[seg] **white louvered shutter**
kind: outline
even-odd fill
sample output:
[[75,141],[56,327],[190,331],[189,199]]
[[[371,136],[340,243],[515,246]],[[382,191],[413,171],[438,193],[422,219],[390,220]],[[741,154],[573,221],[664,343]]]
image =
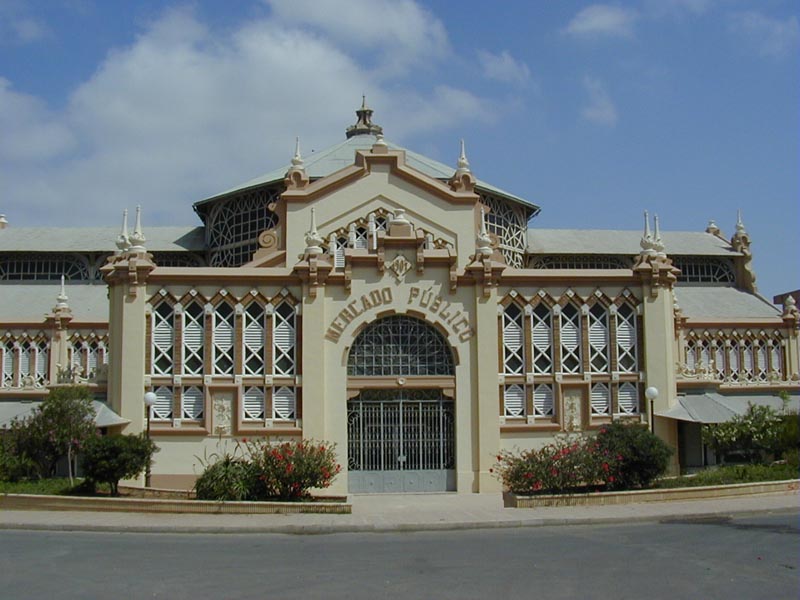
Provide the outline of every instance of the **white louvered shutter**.
[[535,387],[534,392],[533,401],[534,409],[536,416],[552,416],[554,411],[553,391],[551,386],[546,384],[542,384]]
[[610,412],[610,391],[607,385],[602,383],[597,383],[592,386],[591,391],[591,406],[592,414],[597,415],[608,415]]
[[562,370],[567,373],[580,373],[582,368],[581,359],[581,342],[580,313],[574,305],[568,304],[562,309],[560,317],[561,337],[561,354]]
[[609,347],[608,312],[600,303],[593,305],[589,312],[589,335],[590,363],[592,372],[597,373],[603,373],[608,372],[610,364],[608,351]]
[[287,302],[283,302],[274,310],[273,323],[273,369],[275,375],[293,375],[295,371],[295,309]]
[[151,418],[155,420],[167,420],[172,418],[173,388],[165,386],[161,386],[155,389],[156,401],[151,410]]
[[263,390],[257,387],[247,387],[243,394],[244,420],[259,420],[264,419],[265,409],[265,396]]
[[616,321],[617,351],[618,355],[618,367],[619,371],[627,373],[636,372],[638,369],[637,356],[637,345],[636,314],[633,308],[628,304],[624,304],[617,310]]
[[524,369],[524,359],[523,346],[524,342],[523,327],[523,313],[517,304],[510,304],[503,312],[503,329],[502,333],[504,354],[504,373],[509,374],[521,374]]
[[523,387],[519,385],[512,385],[504,387],[504,401],[505,415],[508,417],[519,417],[524,416],[525,408],[525,391]]
[[285,386],[273,389],[273,419],[293,419],[295,414],[295,389]]
[[196,386],[192,386],[183,389],[181,400],[181,406],[182,418],[196,420],[202,418],[204,413],[204,397],[203,390]]
[[539,304],[533,309],[531,317],[531,333],[533,349],[533,372],[539,374],[551,374],[553,363],[552,348],[552,314],[548,307],[543,304]]
[[212,337],[213,341],[214,354],[213,361],[215,374],[221,374],[223,375],[232,374],[234,369],[234,345],[235,323],[235,311],[227,302],[223,302],[215,308],[214,315],[214,321]]
[[174,329],[174,312],[167,302],[162,302],[152,312],[152,348],[151,370],[152,374],[167,375],[172,374],[173,367]]
[[620,385],[618,393],[618,399],[619,411],[624,414],[633,415],[639,413],[639,407],[638,388],[633,384],[627,382]]
[[245,310],[243,314],[244,323],[243,332],[243,361],[245,374],[250,375],[264,375],[265,317],[264,307],[256,302],[252,302]]
[[183,345],[183,370],[184,374],[199,375],[203,373],[204,361],[204,347],[205,335],[204,326],[205,316],[203,307],[198,302],[193,302],[186,307],[184,314]]

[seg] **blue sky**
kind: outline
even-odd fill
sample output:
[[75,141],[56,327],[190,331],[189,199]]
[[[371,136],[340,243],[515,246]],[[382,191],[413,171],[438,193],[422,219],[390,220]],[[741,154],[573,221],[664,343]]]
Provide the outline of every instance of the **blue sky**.
[[388,139],[455,166],[459,138],[464,138],[475,175],[543,206],[534,227],[639,229],[644,208],[659,214],[664,230],[703,230],[711,217],[730,236],[738,207],[753,241],[759,289],[767,296],[800,287],[800,84],[800,8],[793,0],[645,0],[613,3],[524,1],[298,0],[159,2],[152,0],[0,0],[0,208],[12,225],[115,225],[122,208],[142,203],[146,224],[194,224],[191,204],[288,162],[298,134],[306,154],[341,141],[363,91]]

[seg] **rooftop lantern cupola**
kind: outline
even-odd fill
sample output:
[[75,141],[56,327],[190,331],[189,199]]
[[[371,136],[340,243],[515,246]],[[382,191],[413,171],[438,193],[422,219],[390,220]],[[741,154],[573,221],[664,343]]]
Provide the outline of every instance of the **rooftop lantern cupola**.
[[383,133],[382,127],[371,122],[373,110],[367,107],[364,95],[362,98],[362,105],[356,112],[358,119],[356,124],[349,126],[346,130],[346,136],[348,139],[354,136],[361,135],[372,135],[377,136]]

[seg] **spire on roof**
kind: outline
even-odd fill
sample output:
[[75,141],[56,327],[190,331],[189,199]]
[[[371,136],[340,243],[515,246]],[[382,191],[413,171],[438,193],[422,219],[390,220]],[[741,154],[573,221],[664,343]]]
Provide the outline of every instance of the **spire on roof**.
[[717,225],[714,219],[710,219],[706,228],[705,232],[710,234],[719,236],[721,235],[721,231]]
[[653,239],[653,248],[656,252],[658,256],[662,258],[666,258],[665,250],[665,246],[662,240],[660,230],[659,218],[657,214],[654,217],[654,227],[655,229]]
[[120,234],[116,241],[116,245],[120,252],[125,252],[130,246],[130,242],[128,232],[128,211],[126,207],[123,211],[123,216],[121,229]]
[[299,136],[296,139],[295,152],[293,157],[291,161],[292,167],[301,169],[304,168],[304,162],[301,155]]
[[745,227],[742,218],[742,214],[741,209],[737,209],[737,221],[735,226],[736,234],[742,235],[746,233]]
[[487,231],[486,227],[484,206],[480,205],[480,226],[479,233],[476,239],[476,252],[478,256],[475,258],[482,257],[488,257],[492,255],[493,251],[491,246],[492,244],[492,240]]
[[303,159],[301,154],[299,137],[296,137],[295,151],[291,161],[291,165],[287,171],[284,178],[284,183],[287,190],[300,189],[304,189],[308,185],[310,181],[306,171]]
[[346,128],[346,135],[347,139],[357,135],[366,135],[364,134],[375,135],[382,134],[383,129],[378,125],[371,122],[373,110],[367,107],[365,97],[365,95],[362,95],[362,104],[360,109],[356,110],[356,114],[358,118],[357,123]]
[[451,189],[457,192],[473,192],[476,180],[471,171],[469,163],[466,156],[464,140],[460,139],[460,151],[457,163],[457,168],[453,175],[448,182]]
[[8,227],[8,221],[5,214],[0,214],[0,230],[4,229]]
[[469,162],[468,161],[465,152],[465,144],[463,138],[460,141],[460,154],[457,163],[457,169],[456,173],[459,174],[470,172]]
[[146,239],[143,233],[141,222],[141,206],[137,204],[136,211],[136,219],[133,232],[129,237],[131,245],[128,250],[136,252],[144,252],[147,250],[144,246]]

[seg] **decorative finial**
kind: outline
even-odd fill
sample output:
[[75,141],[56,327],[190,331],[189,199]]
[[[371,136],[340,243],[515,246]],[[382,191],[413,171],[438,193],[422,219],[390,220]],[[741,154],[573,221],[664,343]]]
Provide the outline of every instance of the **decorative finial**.
[[486,228],[484,207],[481,204],[480,209],[480,226],[479,233],[476,240],[476,247],[477,255],[481,257],[490,257],[493,251],[491,247],[492,241],[488,233]]
[[141,222],[141,206],[137,204],[136,211],[136,219],[133,232],[129,237],[131,245],[128,250],[136,252],[142,252],[146,251],[144,244],[146,239],[143,233]]
[[401,208],[397,208],[391,220],[390,225],[396,225],[394,224],[405,225],[410,225],[410,221],[407,218],[405,214],[405,209]]
[[457,173],[469,172],[470,166],[465,153],[465,144],[463,138],[460,141],[460,154],[457,163]]
[[291,162],[293,168],[302,169],[304,168],[304,162],[301,155],[299,137],[296,137],[296,141],[295,152]]
[[57,301],[56,308],[59,309],[68,307],[67,300],[68,302],[68,297],[65,290],[65,277],[62,273],[60,281],[60,291],[57,297]]
[[661,237],[659,219],[657,213],[654,217],[654,227],[653,248],[656,252],[659,257],[664,258],[666,257],[664,244]]
[[706,228],[704,232],[714,235],[720,235],[720,230],[716,223],[714,219],[710,219]]
[[640,245],[643,254],[652,256],[656,254],[654,247],[654,240],[650,230],[649,213],[645,209],[644,214],[644,230],[643,235],[640,241]]
[[120,234],[116,241],[116,245],[120,252],[126,251],[130,246],[130,242],[128,232],[128,211],[126,207],[123,212],[122,224]]
[[737,220],[735,228],[737,234],[742,234],[746,233],[744,224],[742,218],[742,213],[741,209],[737,209]]
[[310,230],[306,233],[305,238],[306,245],[305,252],[306,256],[317,256],[323,253],[321,246],[324,242],[323,238],[320,235],[317,230],[315,208],[311,207],[311,219]]
[[4,229],[8,227],[8,221],[5,214],[0,214],[0,230]]

